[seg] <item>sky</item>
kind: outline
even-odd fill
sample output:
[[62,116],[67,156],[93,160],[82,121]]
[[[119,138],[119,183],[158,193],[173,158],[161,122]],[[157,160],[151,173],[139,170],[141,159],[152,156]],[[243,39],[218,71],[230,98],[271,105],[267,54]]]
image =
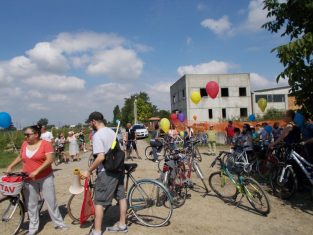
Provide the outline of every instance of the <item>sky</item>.
[[102,112],[107,120],[112,120],[114,105],[123,106],[124,99],[140,91],[147,92],[152,102],[160,109],[170,110],[170,86],[184,74],[227,73],[251,73],[251,90],[287,85],[287,80],[276,84],[276,77],[283,68],[272,49],[287,42],[287,38],[281,38],[279,34],[272,34],[261,27],[267,20],[262,0],[209,0],[205,1],[191,0],[84,0],[31,0],[25,1],[12,0],[0,2],[0,112],[9,112],[17,128],[35,123],[41,118],[47,118],[50,124],[61,125],[83,123],[91,112],[96,110]]

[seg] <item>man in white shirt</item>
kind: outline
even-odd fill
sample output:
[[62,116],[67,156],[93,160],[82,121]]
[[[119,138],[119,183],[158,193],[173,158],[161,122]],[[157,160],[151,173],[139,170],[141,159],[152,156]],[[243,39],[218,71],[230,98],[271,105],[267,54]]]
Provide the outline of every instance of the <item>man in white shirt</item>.
[[53,142],[53,138],[54,138],[52,133],[48,131],[47,131],[45,126],[42,126],[41,129],[41,134],[40,138],[43,140],[45,140],[52,143]]
[[127,232],[126,218],[127,204],[125,195],[124,184],[124,172],[107,172],[104,168],[102,163],[105,159],[105,155],[111,147],[115,137],[115,133],[112,129],[105,127],[103,115],[99,112],[94,112],[89,115],[89,117],[87,121],[89,124],[96,132],[93,136],[93,154],[97,156],[95,160],[88,170],[81,174],[85,177],[89,177],[93,170],[98,169],[98,175],[96,180],[94,201],[95,205],[95,228],[90,235],[101,235],[102,233],[101,228],[103,217],[105,207],[110,206],[114,197],[119,203],[120,209],[120,219],[118,223],[111,227],[108,227],[107,230],[111,232]]

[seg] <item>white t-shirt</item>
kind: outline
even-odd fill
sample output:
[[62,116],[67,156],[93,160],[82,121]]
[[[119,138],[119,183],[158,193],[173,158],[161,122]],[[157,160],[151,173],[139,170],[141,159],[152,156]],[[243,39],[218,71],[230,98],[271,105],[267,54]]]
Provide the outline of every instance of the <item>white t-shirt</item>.
[[[93,154],[95,155],[101,153],[102,153],[106,154],[109,150],[110,149],[112,144],[115,137],[115,133],[112,129],[105,127],[98,130],[97,131],[93,136]],[[101,163],[98,168],[99,171],[104,171],[103,165]]]
[[51,142],[53,138],[53,136],[51,132],[47,131],[43,133],[42,132],[40,138],[43,140],[45,140],[49,142]]

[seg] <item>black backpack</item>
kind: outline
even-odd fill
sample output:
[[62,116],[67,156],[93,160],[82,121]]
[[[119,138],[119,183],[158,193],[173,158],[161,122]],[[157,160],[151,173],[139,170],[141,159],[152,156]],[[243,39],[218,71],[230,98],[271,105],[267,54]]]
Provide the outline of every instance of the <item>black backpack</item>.
[[124,172],[125,167],[124,169],[125,152],[120,148],[118,140],[116,140],[117,142],[114,149],[112,149],[110,148],[108,152],[105,155],[105,160],[103,161],[103,165],[106,171],[111,172],[117,173],[120,172]]

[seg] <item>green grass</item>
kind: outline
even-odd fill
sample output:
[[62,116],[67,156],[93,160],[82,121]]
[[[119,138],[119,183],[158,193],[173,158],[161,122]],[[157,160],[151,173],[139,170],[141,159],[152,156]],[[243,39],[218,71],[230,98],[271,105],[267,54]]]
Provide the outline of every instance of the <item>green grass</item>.
[[[17,153],[9,152],[0,152],[0,168],[7,168],[8,165],[16,158],[18,154]],[[19,167],[14,168],[16,169]],[[1,175],[2,173],[2,172],[0,173]]]

